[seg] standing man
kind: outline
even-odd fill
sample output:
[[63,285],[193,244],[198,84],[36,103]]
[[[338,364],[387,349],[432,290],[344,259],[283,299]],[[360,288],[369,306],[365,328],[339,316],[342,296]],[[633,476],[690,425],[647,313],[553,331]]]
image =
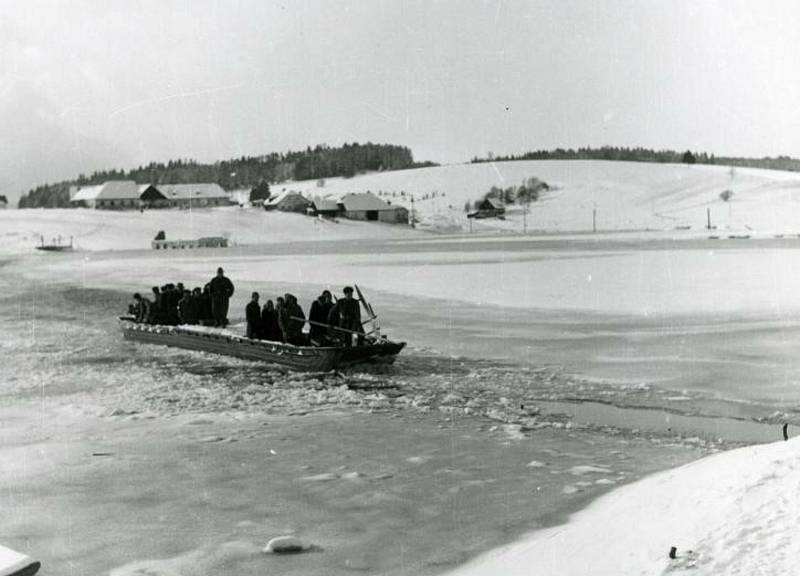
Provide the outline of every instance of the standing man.
[[325,339],[328,329],[320,324],[328,324],[330,311],[333,307],[331,291],[324,290],[320,296],[312,303],[309,313],[309,320],[319,324],[310,324],[310,329],[309,336],[313,344],[321,345]]
[[353,288],[347,285],[343,290],[344,298],[337,301],[337,303],[331,308],[328,319],[328,323],[332,326],[341,328],[351,332],[346,332],[342,330],[333,330],[334,336],[344,339],[345,346],[352,346],[352,340],[353,332],[358,332],[358,336],[357,345],[363,344],[363,330],[360,315],[360,301],[353,299]]
[[261,310],[259,304],[259,292],[252,292],[251,300],[247,305],[245,311],[247,325],[246,334],[248,338],[257,339],[262,337],[261,316]]
[[211,297],[212,311],[214,322],[214,326],[225,328],[228,323],[227,315],[228,311],[229,301],[234,292],[234,285],[224,274],[223,268],[218,267],[216,276],[209,282]]

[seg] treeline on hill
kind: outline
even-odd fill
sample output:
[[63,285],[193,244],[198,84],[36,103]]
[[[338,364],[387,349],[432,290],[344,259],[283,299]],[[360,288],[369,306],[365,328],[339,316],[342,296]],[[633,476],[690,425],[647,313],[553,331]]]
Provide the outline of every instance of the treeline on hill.
[[415,163],[410,149],[402,146],[385,144],[374,144],[369,142],[365,144],[354,143],[336,147],[321,145],[301,151],[294,151],[220,161],[209,164],[199,163],[193,160],[175,160],[164,163],[155,162],[126,171],[117,169],[97,171],[88,176],[82,175],[73,180],[38,186],[19,199],[19,208],[40,207],[69,207],[69,191],[71,186],[86,186],[100,184],[109,180],[133,180],[138,183],[169,184],[211,182],[217,183],[225,190],[252,188],[263,182],[280,182],[291,179],[297,180],[318,179],[340,176],[348,178],[365,171],[396,170],[436,165],[430,162]]
[[586,147],[575,149],[558,148],[551,150],[539,150],[527,152],[520,155],[496,156],[490,154],[485,158],[472,158],[471,163],[529,160],[606,160],[663,163],[710,164],[761,168],[779,170],[800,171],[800,159],[785,156],[757,158],[733,157],[722,157],[702,152],[663,150],[655,150],[638,147],[634,148],[605,146],[597,148]]

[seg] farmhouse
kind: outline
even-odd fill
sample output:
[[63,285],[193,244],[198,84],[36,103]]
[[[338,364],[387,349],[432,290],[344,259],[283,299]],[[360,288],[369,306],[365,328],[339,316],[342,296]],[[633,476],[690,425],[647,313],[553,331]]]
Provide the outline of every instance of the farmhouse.
[[495,198],[486,198],[476,206],[476,210],[474,212],[467,214],[468,218],[474,218],[478,219],[487,218],[505,218],[505,207],[502,202]]
[[318,197],[313,200],[311,210],[311,214],[316,216],[335,217],[339,215],[342,209],[336,199],[330,198],[320,198]]
[[264,201],[264,209],[269,211],[276,210],[287,212],[291,212],[306,213],[307,209],[313,204],[301,194],[293,191],[284,191],[275,196],[273,196],[268,200]]
[[379,221],[391,223],[408,223],[408,211],[402,207],[392,205],[382,200],[370,192],[364,193],[352,193],[344,195],[339,202],[340,210],[345,218],[357,220],[375,221]]
[[225,206],[231,203],[229,196],[217,183],[198,183],[194,184],[162,184],[155,187],[168,202],[170,206],[185,208],[198,208],[220,206]]
[[70,203],[74,205],[92,208],[117,210],[128,209],[136,209],[140,207],[139,186],[133,181],[108,181],[100,185],[90,186],[70,190]]

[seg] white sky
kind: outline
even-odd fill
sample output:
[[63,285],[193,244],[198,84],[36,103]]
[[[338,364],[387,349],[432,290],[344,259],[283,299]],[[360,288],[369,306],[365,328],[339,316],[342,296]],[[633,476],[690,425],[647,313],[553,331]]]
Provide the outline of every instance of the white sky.
[[513,153],[538,148],[616,145],[705,150],[719,154],[800,156],[800,4],[792,1],[694,0],[447,0],[149,1],[107,0],[58,2],[0,0],[0,193],[15,197],[32,185],[102,168],[125,167],[178,157],[210,160],[350,141],[377,141],[410,145],[416,158],[447,162],[465,161],[474,155]]

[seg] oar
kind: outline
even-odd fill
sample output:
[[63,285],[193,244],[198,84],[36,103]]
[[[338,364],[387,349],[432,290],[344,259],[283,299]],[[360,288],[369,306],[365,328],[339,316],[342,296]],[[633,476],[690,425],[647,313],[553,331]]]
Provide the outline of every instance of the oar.
[[377,315],[374,312],[373,308],[365,298],[362,292],[356,283],[354,285],[356,290],[360,301],[362,302],[366,310],[371,316],[370,321],[377,319]]
[[290,319],[303,322],[308,324],[327,328],[347,333],[354,334],[358,336],[366,336],[372,334],[373,331],[367,332],[365,333],[334,326],[324,323],[309,320],[298,317],[290,317]]

